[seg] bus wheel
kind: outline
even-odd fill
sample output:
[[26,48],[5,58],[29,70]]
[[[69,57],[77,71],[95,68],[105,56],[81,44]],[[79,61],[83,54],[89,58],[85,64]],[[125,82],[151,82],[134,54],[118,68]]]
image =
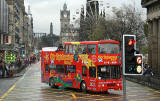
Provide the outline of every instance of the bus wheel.
[[53,78],[51,78],[49,82],[49,86],[52,88],[55,88],[55,82]]
[[87,86],[84,80],[81,84],[81,90],[82,92],[86,92],[87,90]]

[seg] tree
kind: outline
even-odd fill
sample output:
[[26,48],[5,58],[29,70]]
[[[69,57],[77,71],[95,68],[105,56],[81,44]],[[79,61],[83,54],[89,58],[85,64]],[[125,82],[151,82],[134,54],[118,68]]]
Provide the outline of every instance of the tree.
[[145,46],[146,42],[147,42],[146,37],[144,30],[145,25],[144,27],[145,22],[142,18],[142,16],[143,12],[140,10],[134,7],[132,6],[134,5],[127,5],[123,4],[121,8],[112,10],[113,14],[112,16],[107,16],[111,19],[107,19],[101,16],[99,16],[91,15],[91,14],[83,19],[81,19],[80,37],[81,41],[86,40],[100,40],[109,39],[116,40],[122,42],[122,38],[123,34],[132,34],[136,35],[137,44],[137,48],[142,51],[143,47],[141,46]]

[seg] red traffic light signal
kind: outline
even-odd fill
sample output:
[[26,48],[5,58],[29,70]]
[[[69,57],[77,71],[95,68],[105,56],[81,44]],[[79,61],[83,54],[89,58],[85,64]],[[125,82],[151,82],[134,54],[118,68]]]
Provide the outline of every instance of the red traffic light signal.
[[128,45],[131,46],[135,44],[135,40],[131,40],[133,39],[129,40]]

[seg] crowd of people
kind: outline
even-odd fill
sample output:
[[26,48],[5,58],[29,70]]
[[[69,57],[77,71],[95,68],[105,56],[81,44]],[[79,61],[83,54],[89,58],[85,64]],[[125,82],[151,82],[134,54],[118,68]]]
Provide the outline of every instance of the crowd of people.
[[29,57],[28,59],[28,57],[24,58],[20,57],[16,57],[15,62],[5,62],[3,58],[2,60],[0,57],[0,76],[1,78],[6,77],[12,77],[14,74],[15,73],[19,72],[25,68],[26,67],[32,65],[30,64],[37,62],[35,61],[39,61],[39,57],[33,56]]

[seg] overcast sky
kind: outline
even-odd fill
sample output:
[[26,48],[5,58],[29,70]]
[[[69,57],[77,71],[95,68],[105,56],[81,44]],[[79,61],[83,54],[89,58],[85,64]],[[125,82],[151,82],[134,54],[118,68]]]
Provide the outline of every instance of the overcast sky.
[[[68,6],[68,9],[71,11],[71,19],[73,18],[72,16],[75,15],[76,15],[76,11],[80,10],[82,6],[82,5],[86,5],[86,1],[88,0],[25,0],[26,12],[28,8],[28,6],[29,4],[31,8],[31,12],[33,16],[34,22],[34,32],[40,32],[49,33],[49,31],[50,23],[53,22],[53,30],[54,34],[60,35],[60,11],[63,7],[64,3],[66,2]],[[115,7],[119,8],[122,4],[134,4],[134,2],[132,1],[135,1],[135,6],[141,9],[142,9],[141,4],[141,0],[99,0],[99,1],[103,1],[103,5],[104,4],[102,8],[107,6],[108,5],[111,7],[109,8]],[[106,11],[106,13],[109,13],[109,11]],[[77,14],[77,18],[79,17]]]

